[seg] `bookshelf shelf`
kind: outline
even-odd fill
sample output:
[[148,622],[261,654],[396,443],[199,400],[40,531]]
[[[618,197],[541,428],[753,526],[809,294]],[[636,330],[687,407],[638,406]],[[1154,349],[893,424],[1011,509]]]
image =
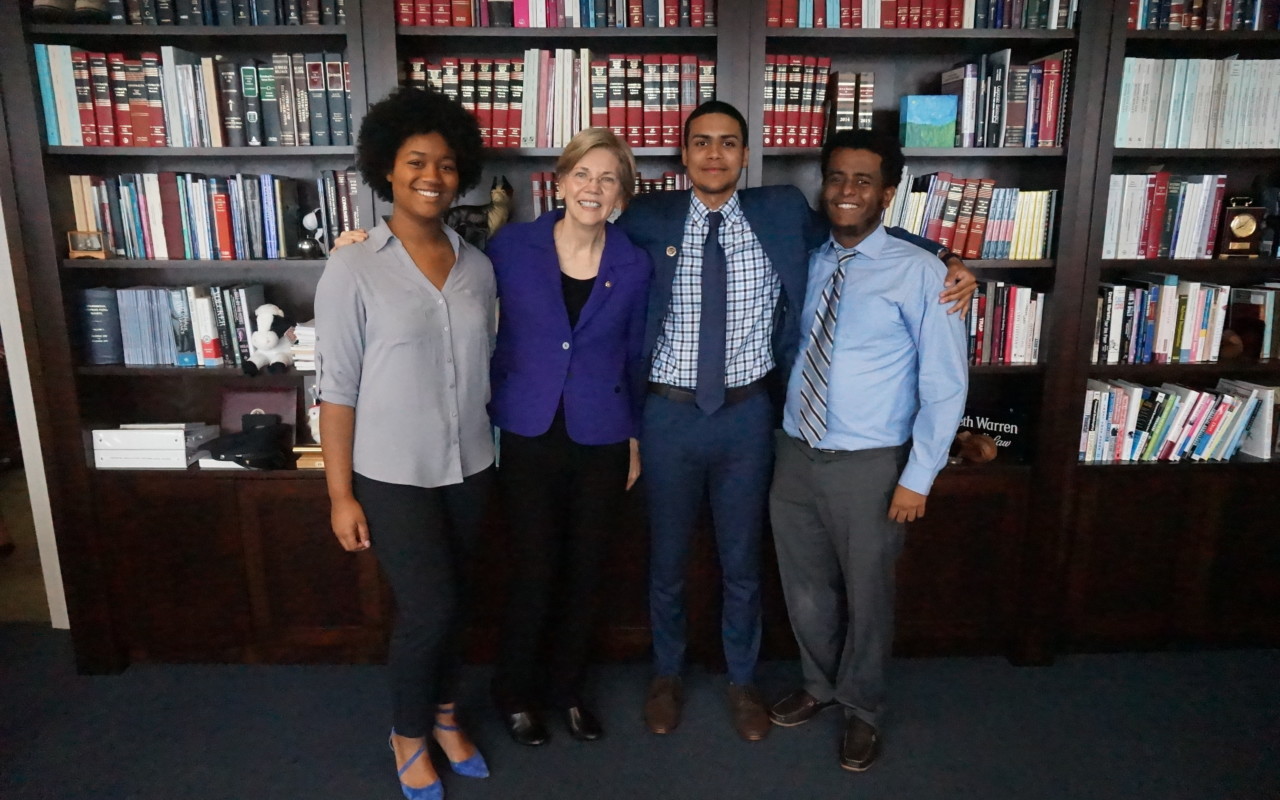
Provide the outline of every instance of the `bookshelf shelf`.
[[212,269],[226,270],[287,269],[299,269],[314,270],[323,269],[326,259],[261,259],[221,260],[102,259],[63,259],[61,265],[65,269],[111,271],[115,270],[158,269],[164,270],[175,269],[207,270]]
[[1187,469],[1197,471],[1203,470],[1220,471],[1275,469],[1280,469],[1280,459],[1263,459],[1239,453],[1229,461],[1201,461],[1104,463],[1078,463],[1078,467],[1089,471],[1116,470],[1134,471],[1151,470],[1168,475],[1169,471]]
[[[553,159],[558,158],[561,153],[561,148],[485,148],[485,158],[492,159],[548,158]],[[632,153],[637,157],[657,157],[674,158],[680,156],[680,147],[632,147]]]
[[1037,364],[998,365],[996,364],[970,365],[969,369],[970,375],[1031,375],[1043,373],[1046,367],[1042,362]]
[[1245,359],[1220,360],[1215,362],[1177,364],[1147,364],[1091,365],[1087,371],[1091,377],[1128,379],[1147,384],[1180,379],[1211,378],[1223,375],[1244,376],[1280,376],[1280,359],[1265,360]]
[[156,469],[148,470],[130,469],[92,470],[98,475],[137,476],[159,478],[174,478],[192,481],[206,481],[210,480],[227,481],[296,480],[322,480],[325,475],[324,470],[312,469],[258,470],[244,469],[202,469],[197,466],[193,466],[186,469]]
[[287,386],[299,384],[303,376],[315,374],[292,371],[282,374],[262,374],[252,377],[244,374],[240,369],[232,367],[202,368],[203,367],[135,366],[105,365],[107,366],[81,366],[76,369],[78,375],[90,377],[107,377],[152,378],[156,377],[179,378],[193,377],[201,379],[250,381],[265,386]]
[[401,26],[396,29],[397,36],[410,37],[499,39],[506,41],[609,40],[662,39],[698,40],[715,41],[718,28],[524,28]]
[[[929,158],[1049,158],[1065,156],[1065,149],[1053,147],[1037,148],[1011,148],[904,148],[903,152],[906,159]],[[821,152],[821,148],[809,147],[770,147],[762,149],[766,158],[771,156],[787,158],[808,157],[817,158]]]
[[1054,269],[1056,265],[1055,259],[1023,260],[979,259],[981,260],[966,260],[964,264],[971,269]]
[[49,156],[70,157],[146,157],[155,158],[180,157],[221,158],[247,156],[306,158],[333,156],[353,156],[356,149],[352,146],[257,147],[222,147],[218,148],[180,147],[88,147],[46,146],[45,151]]
[[1216,269],[1235,271],[1242,269],[1255,269],[1260,271],[1272,269],[1280,269],[1280,259],[1267,258],[1249,259],[1234,258],[1230,259],[1149,259],[1145,260],[1131,259],[1101,260],[1102,268],[1106,270],[1143,272],[1147,271],[1174,272],[1181,270],[1193,269],[1205,272],[1211,272]]
[[1221,42],[1271,42],[1280,44],[1280,31],[1196,31],[1144,30],[1142,31],[1127,31],[1126,38],[1130,40],[1157,41],[1196,46]]
[[73,38],[79,41],[102,38],[140,38],[149,41],[167,39],[228,39],[246,37],[260,38],[281,37],[295,38],[302,37],[343,37],[347,35],[347,27],[334,25],[264,26],[183,26],[87,24],[46,24],[30,26],[28,30],[31,39],[43,41],[50,38]]
[[1073,29],[1050,30],[998,29],[929,29],[907,28],[854,29],[776,28],[766,28],[765,40],[848,39],[879,39],[919,41],[936,40],[970,41],[975,42],[1017,40],[1069,41],[1074,39],[1076,33]]
[[1214,149],[1172,148],[1116,148],[1113,153],[1115,159],[1147,159],[1160,158],[1214,160],[1242,160],[1273,159],[1280,155],[1280,150],[1270,149]]

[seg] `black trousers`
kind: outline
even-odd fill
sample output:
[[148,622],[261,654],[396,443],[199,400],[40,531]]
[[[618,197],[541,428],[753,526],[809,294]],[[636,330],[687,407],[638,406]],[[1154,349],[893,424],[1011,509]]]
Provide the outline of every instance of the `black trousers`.
[[394,728],[400,736],[424,737],[433,726],[436,704],[454,700],[461,657],[462,611],[467,607],[465,583],[480,524],[493,492],[494,469],[490,467],[464,479],[463,483],[431,489],[386,483],[355,474],[353,484],[354,494],[364,510],[369,527],[372,549],[392,588],[397,607],[388,661],[393,702]]
[[564,708],[579,702],[588,660],[596,591],[624,496],[629,463],[629,444],[581,445],[570,440],[560,414],[549,432],[535,438],[502,432],[499,483],[511,531],[512,576],[493,688],[496,704],[507,713],[543,699]]

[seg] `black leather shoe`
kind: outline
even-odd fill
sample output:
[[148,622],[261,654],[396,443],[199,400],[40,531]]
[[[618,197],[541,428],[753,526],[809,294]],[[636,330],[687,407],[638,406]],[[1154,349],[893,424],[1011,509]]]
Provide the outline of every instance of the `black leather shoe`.
[[539,716],[534,712],[526,710],[503,715],[503,720],[508,732],[516,743],[529,746],[539,746],[549,741],[550,734]]
[[573,738],[580,741],[594,741],[601,738],[604,733],[599,721],[593,713],[583,705],[579,704],[565,709],[565,718],[568,729]]
[[804,689],[798,689],[774,704],[769,711],[769,716],[773,724],[784,727],[791,727],[800,725],[808,721],[825,709],[835,705],[835,700],[818,701]]
[[866,771],[878,756],[880,747],[878,732],[872,725],[857,717],[851,717],[846,724],[840,755],[840,765],[843,769],[856,772]]

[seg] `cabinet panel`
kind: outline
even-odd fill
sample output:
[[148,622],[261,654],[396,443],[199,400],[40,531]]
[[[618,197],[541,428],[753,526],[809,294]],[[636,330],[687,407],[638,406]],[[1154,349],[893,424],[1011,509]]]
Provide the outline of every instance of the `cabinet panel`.
[[1014,609],[1024,531],[1027,475],[1026,470],[1011,470],[1007,475],[971,468],[947,468],[939,476],[930,494],[925,518],[908,526],[906,545],[897,567],[897,651],[912,654],[936,654],[946,652],[1004,652],[1013,636]]
[[348,660],[367,661],[382,657],[387,614],[382,598],[376,561],[372,553],[350,554],[341,548],[331,533],[326,487],[323,481],[303,480],[247,481],[239,484],[240,529],[244,538],[245,566],[250,588],[255,639],[263,656],[272,661]]
[[1226,483],[1208,577],[1207,617],[1212,630],[1224,641],[1275,646],[1280,640],[1280,534],[1280,504],[1276,498],[1277,472],[1274,465],[1265,465]]
[[1162,465],[1150,467],[1085,469],[1080,481],[1080,514],[1068,568],[1065,620],[1067,636],[1082,646],[1161,645],[1196,633],[1204,589],[1205,548],[1212,534],[1220,490],[1220,476],[1192,466]]
[[114,615],[132,657],[141,660],[244,660],[251,637],[248,584],[245,576],[243,547],[238,530],[234,483],[223,481],[195,481],[154,472],[115,474],[100,472],[94,474],[94,489],[103,541],[113,544],[107,550]]

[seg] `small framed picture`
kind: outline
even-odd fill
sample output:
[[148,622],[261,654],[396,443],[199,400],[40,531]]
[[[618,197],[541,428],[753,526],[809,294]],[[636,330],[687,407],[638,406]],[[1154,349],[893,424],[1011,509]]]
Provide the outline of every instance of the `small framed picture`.
[[69,258],[83,258],[106,259],[107,255],[104,248],[102,233],[97,231],[71,231],[67,233],[69,249]]

